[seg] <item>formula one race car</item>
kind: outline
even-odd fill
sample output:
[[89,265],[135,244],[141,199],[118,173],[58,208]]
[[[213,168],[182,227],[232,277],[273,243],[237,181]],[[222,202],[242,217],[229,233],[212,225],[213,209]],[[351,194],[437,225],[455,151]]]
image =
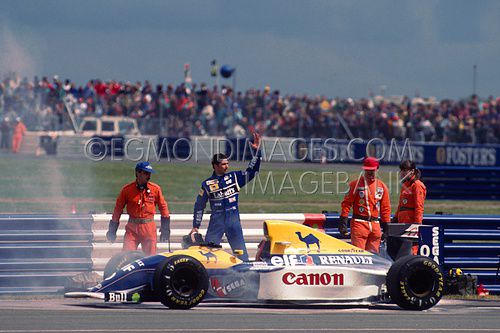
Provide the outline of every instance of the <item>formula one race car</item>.
[[444,284],[443,275],[437,263],[428,257],[418,256],[406,256],[394,262],[365,251],[312,228],[292,222],[282,221],[265,221],[263,225],[265,238],[259,246],[256,261],[244,262],[219,247],[206,244],[191,246],[187,249],[163,253],[143,258],[141,252],[131,252],[118,254],[111,259],[105,269],[104,281],[85,292],[66,293],[66,297],[91,297],[119,303],[137,303],[151,301],[159,301],[167,307],[175,309],[189,309],[204,301],[224,301],[298,303],[355,302],[372,303],[392,301],[404,309],[415,310],[425,310],[437,304],[443,293]]

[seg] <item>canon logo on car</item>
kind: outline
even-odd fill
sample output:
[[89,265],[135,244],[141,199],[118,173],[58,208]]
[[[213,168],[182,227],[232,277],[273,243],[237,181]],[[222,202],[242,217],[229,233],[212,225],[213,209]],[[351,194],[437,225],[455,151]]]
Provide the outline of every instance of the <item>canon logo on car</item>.
[[340,285],[344,285],[344,273],[337,274],[321,273],[311,273],[307,274],[303,273],[297,274],[289,272],[282,276],[282,281],[287,285],[294,285],[292,284],[301,285],[332,285],[336,286]]

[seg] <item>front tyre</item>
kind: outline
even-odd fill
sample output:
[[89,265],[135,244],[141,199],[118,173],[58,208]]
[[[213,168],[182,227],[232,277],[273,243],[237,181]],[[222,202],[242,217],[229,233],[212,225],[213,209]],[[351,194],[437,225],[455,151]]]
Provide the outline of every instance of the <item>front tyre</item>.
[[141,251],[129,251],[127,252],[121,252],[117,254],[110,258],[110,259],[106,265],[103,274],[105,280],[112,275],[118,270],[126,265],[131,263],[138,259],[144,258],[146,255]]
[[209,280],[208,275],[204,267],[199,261],[192,257],[184,255],[176,255],[166,259],[156,268],[154,279],[154,291],[158,296],[162,304],[172,309],[189,309],[199,304],[203,299],[207,293]]
[[406,256],[397,260],[391,267],[388,272],[386,279],[389,296],[400,307],[407,310],[424,310],[430,308],[438,303],[443,294],[444,284],[443,274],[438,264],[428,257],[420,256]]

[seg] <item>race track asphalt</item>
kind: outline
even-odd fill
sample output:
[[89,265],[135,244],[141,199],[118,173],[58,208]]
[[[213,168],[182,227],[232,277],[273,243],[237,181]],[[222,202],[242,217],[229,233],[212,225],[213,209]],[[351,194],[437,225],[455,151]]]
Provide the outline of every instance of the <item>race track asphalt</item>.
[[500,300],[444,300],[432,309],[422,312],[401,310],[392,305],[364,306],[303,306],[215,304],[203,304],[190,310],[170,310],[157,303],[150,303],[134,305],[104,304],[97,300],[79,299],[47,298],[49,299],[26,300],[0,299],[0,333],[41,332],[59,333],[100,332],[334,332],[500,332]]

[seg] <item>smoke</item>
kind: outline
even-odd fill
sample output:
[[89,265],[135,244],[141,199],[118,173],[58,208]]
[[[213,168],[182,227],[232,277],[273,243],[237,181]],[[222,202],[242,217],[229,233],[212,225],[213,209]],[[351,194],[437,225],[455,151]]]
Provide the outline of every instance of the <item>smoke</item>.
[[29,34],[24,33],[20,30],[14,31],[8,27],[5,22],[0,22],[0,74],[5,75],[5,74],[16,73],[22,76],[30,77],[36,75],[36,63],[34,55],[34,52],[30,51],[29,45],[31,44]]
[[[60,198],[64,197],[63,189],[64,181],[64,177],[61,171],[61,166],[59,160],[55,158],[56,159],[51,159],[47,160],[48,168],[44,173],[44,177],[49,180],[48,186],[45,188],[45,192],[52,197],[56,198]],[[62,207],[59,207],[59,213],[64,214],[68,214],[69,208],[61,210]]]

